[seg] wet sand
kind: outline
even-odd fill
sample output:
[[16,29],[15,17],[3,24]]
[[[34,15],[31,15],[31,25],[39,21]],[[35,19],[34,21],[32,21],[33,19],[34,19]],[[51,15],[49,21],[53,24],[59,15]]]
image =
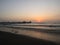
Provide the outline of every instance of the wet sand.
[[27,45],[25,44],[30,45],[58,45],[60,44],[56,44],[56,43],[45,40],[39,39],[34,38],[22,35],[13,34],[8,32],[4,32],[0,31],[0,45],[4,44],[4,45],[8,44],[9,45],[19,45],[17,44],[22,45]]

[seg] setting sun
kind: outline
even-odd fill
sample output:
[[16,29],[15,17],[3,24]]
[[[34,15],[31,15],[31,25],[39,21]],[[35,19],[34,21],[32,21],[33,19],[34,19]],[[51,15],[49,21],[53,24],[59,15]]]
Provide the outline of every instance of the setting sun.
[[39,22],[44,22],[45,19],[41,17],[34,17],[34,21]]
[[0,13],[1,11],[0,16],[0,22],[3,21],[13,21],[11,22],[16,21],[14,22],[19,21],[17,22],[22,21],[26,21],[39,22],[50,22],[48,21],[53,22],[58,22],[56,21],[60,22],[60,9],[59,11],[60,7],[59,9],[60,4],[59,6],[60,2],[59,1],[55,2],[57,1],[51,1],[53,0],[49,1],[48,0],[46,1],[38,0],[40,1],[35,0],[37,1],[33,0],[35,1],[29,0],[22,1],[24,0],[15,1],[17,0],[13,1],[9,1],[5,0],[7,1],[3,0],[5,1],[0,1],[1,5],[2,5],[1,8]]
[[60,0],[0,0],[0,44],[4,44],[7,45],[5,44],[16,45],[24,45],[22,44],[27,45],[25,44],[29,45],[29,44],[33,45],[31,44],[36,45],[60,45]]

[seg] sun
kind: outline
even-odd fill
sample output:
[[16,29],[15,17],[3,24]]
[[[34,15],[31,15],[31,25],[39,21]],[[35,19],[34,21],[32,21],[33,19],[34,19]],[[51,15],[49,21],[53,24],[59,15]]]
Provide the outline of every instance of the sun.
[[44,22],[44,18],[41,17],[37,17],[33,19],[37,22]]

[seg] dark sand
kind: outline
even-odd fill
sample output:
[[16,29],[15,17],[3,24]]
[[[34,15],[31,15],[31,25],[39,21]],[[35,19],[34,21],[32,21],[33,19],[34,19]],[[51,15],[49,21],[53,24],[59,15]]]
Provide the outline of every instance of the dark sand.
[[22,35],[12,34],[13,33],[4,32],[0,31],[0,45],[4,45],[2,44],[7,45],[7,44],[10,45],[19,45],[17,44],[22,45],[58,45],[58,44],[48,41],[40,39],[38,39],[26,36]]

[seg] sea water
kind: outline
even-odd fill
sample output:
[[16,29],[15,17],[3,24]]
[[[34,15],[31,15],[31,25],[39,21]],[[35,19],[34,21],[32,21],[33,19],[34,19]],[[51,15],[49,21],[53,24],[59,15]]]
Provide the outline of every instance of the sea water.
[[[27,23],[25,24],[17,24],[5,25],[0,25],[0,31],[4,31],[13,33],[18,34],[24,35],[36,38],[41,39],[48,40],[53,42],[60,43],[60,24],[45,24],[33,23]],[[49,26],[52,25],[54,26]]]

